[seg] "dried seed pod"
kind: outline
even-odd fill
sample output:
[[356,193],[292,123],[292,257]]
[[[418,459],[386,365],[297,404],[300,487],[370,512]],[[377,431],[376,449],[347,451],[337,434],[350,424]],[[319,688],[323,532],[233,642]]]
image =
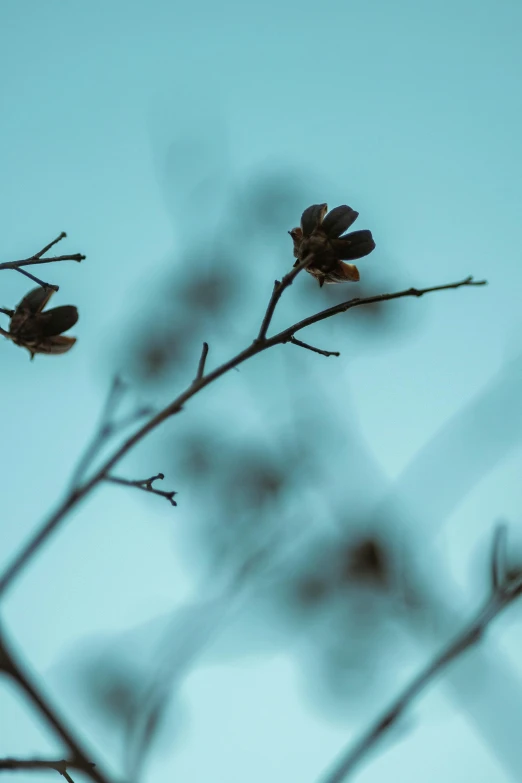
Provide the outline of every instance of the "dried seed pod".
[[54,293],[54,289],[40,287],[28,293],[21,301],[14,311],[10,321],[9,330],[9,337],[16,344],[29,350],[32,359],[36,353],[51,354],[61,354],[67,352],[76,343],[76,338],[63,336],[63,332],[71,328],[79,318],[77,308],[71,305],[60,306],[42,313],[44,308]]
[[321,286],[326,283],[355,282],[360,279],[357,266],[343,262],[361,258],[373,251],[375,245],[371,232],[365,229],[342,235],[358,217],[358,213],[346,204],[336,207],[327,214],[327,204],[309,206],[303,213],[301,219],[301,227],[296,227],[289,232],[294,244],[293,252],[297,260],[295,266],[307,258],[313,257],[313,261],[307,266],[306,271],[316,278]]

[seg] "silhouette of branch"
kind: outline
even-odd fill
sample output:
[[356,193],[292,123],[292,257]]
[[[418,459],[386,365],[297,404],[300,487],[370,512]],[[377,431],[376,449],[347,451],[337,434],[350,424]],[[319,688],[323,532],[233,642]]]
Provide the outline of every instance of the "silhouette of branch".
[[[3,631],[0,635],[0,669],[18,685],[35,708],[45,719],[70,752],[72,760],[65,764],[80,769],[90,776],[97,783],[110,783],[110,778],[101,772],[97,766],[90,761],[86,752],[72,732],[49,704],[48,698],[43,695],[19,662],[18,657],[9,649]],[[67,778],[67,769],[57,769],[63,776]],[[0,767],[0,769],[7,769],[7,766]],[[70,780],[70,776],[66,779]]]
[[[402,692],[356,743],[348,748],[329,773],[324,776],[321,783],[340,783],[352,773],[369,751],[373,750],[378,742],[416,698],[450,663],[481,641],[488,626],[495,618],[515,600],[522,595],[522,573],[504,574],[502,582],[494,583],[491,596],[469,625],[459,634],[406,686]],[[495,532],[491,556],[492,569],[497,558],[499,542],[504,536],[503,528],[499,527]]]
[[79,253],[43,258],[41,257],[52,248],[56,244],[67,236],[65,232],[61,232],[59,236],[34,255],[28,258],[20,260],[0,263],[0,270],[11,269],[18,271],[44,288],[51,288],[57,291],[59,287],[52,284],[46,283],[32,274],[26,271],[23,267],[52,263],[71,260],[79,263],[87,257]]
[[[80,484],[75,484],[70,492],[54,512],[7,567],[0,579],[0,595],[6,592],[43,543],[56,529],[69,512],[85,499],[96,486],[107,478],[115,465],[150,433],[168,419],[181,411],[184,404],[203,389],[228,372],[254,356],[276,345],[288,342],[297,331],[355,307],[412,296],[419,297],[427,293],[464,287],[485,285],[487,281],[474,281],[471,276],[459,282],[421,289],[413,288],[402,291],[363,298],[355,298],[331,307],[301,321],[268,338],[258,336],[249,346],[215,369],[202,376],[196,384],[192,383],[171,402],[140,426],[109,456],[98,470],[91,477]],[[265,334],[278,301],[284,289],[292,283],[296,276],[307,264],[306,258],[278,283],[275,287],[259,334]]]
[[288,342],[324,356],[340,356],[340,352],[334,351],[327,351],[313,346],[297,339],[292,336],[289,338]]
[[[268,342],[277,338],[286,337],[291,337],[293,332],[295,332],[333,316],[355,307],[389,301],[400,298],[413,296],[418,298],[426,294],[438,291],[448,290],[471,286],[483,286],[487,284],[486,280],[474,281],[472,276],[469,276],[463,280],[455,283],[421,289],[413,288],[407,289],[403,291],[389,294],[382,294],[364,298],[355,298],[348,301],[340,303],[307,318],[278,334],[275,338],[271,338]],[[281,343],[281,338],[276,341]]]
[[105,481],[125,486],[137,488],[157,495],[168,499],[172,506],[177,506],[177,504],[174,500],[175,491],[163,491],[158,489],[153,486],[153,482],[157,480],[163,480],[165,477],[163,473],[160,473],[147,479],[141,480],[130,480],[110,475],[105,477]]
[[23,770],[36,771],[50,769],[54,770],[64,777],[70,783],[75,783],[70,775],[67,770],[77,770],[88,773],[94,765],[90,763],[89,770],[85,770],[82,765],[74,761],[60,760],[32,759],[0,758],[0,771],[19,771]]

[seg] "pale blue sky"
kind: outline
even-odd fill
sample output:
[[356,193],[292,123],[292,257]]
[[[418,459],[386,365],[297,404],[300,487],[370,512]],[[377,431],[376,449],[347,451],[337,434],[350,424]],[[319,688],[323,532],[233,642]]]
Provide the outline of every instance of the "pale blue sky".
[[[522,7],[512,0],[302,2],[269,0],[258,6],[237,2],[78,2],[3,0],[0,11],[0,208],[2,219],[1,261],[30,255],[63,230],[69,234],[59,250],[88,254],[81,267],[70,262],[41,273],[61,286],[55,303],[79,306],[78,344],[67,357],[27,359],[27,354],[4,341],[0,346],[2,367],[0,437],[3,452],[1,561],[6,563],[56,502],[98,416],[115,366],[123,365],[124,330],[151,306],[165,271],[175,279],[176,258],[194,235],[204,244],[232,199],[240,207],[247,184],[265,171],[289,171],[309,202],[350,203],[361,213],[357,227],[373,229],[378,249],[359,266],[396,288],[452,282],[470,274],[490,281],[487,288],[444,293],[397,304],[405,318],[399,337],[366,339],[346,321],[328,322],[307,335],[343,353],[338,361],[310,355],[307,369],[325,389],[338,389],[336,449],[342,440],[344,419],[364,437],[385,483],[397,479],[455,581],[455,604],[470,612],[476,601],[475,562],[497,518],[509,519],[515,538],[522,522],[518,405],[521,369],[512,364],[509,391],[495,399],[498,421],[483,422],[479,407],[460,436],[480,456],[483,478],[464,499],[454,500],[445,480],[465,481],[466,449],[448,452],[446,474],[439,470],[427,505],[423,481],[433,474],[429,455],[408,472],[408,464],[428,440],[520,354],[522,269],[518,229],[522,207],[522,48]],[[198,594],[199,586],[172,527],[191,517],[187,501],[174,512],[151,499],[103,487],[65,526],[10,594],[3,611],[7,624],[36,670],[49,677],[57,700],[81,715],[59,673],[59,662],[91,636],[116,634],[164,616]],[[182,728],[172,749],[167,735],[147,770],[147,780],[314,782],[361,724],[352,717],[334,720],[307,698],[295,652],[275,643],[268,653],[210,658],[189,673],[183,687]],[[417,707],[399,740],[360,771],[360,783],[385,780],[507,783],[512,779],[445,691],[437,687]],[[257,269],[258,312],[247,311],[226,339],[213,334],[210,361],[217,362],[250,340],[275,278],[293,262],[289,250]],[[2,689],[0,755],[44,755],[51,750],[16,699]],[[522,677],[519,657],[521,610],[498,622],[492,633]],[[233,377],[184,412],[203,414],[243,399]],[[274,353],[241,373],[257,380],[288,371],[292,359]],[[12,307],[28,289],[21,275],[3,272],[0,305]],[[147,446],[124,467],[127,474],[152,474],[163,468]],[[169,168],[172,143],[188,136],[200,152]],[[260,425],[274,404],[266,382],[262,408],[244,415]],[[424,660],[419,650],[406,657],[404,677]],[[324,306],[315,289],[307,301],[311,310]],[[277,397],[277,409],[284,423],[286,405]],[[102,752],[102,735],[93,727],[92,736]],[[501,411],[514,428],[504,434]],[[343,500],[342,470],[335,499]]]

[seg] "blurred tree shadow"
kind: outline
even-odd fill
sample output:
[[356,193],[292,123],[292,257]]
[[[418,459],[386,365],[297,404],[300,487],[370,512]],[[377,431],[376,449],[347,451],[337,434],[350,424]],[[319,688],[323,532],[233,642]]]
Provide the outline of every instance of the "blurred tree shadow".
[[[83,675],[92,706],[128,738],[127,766],[136,775],[141,768],[167,705],[175,697],[186,670],[204,655],[232,657],[250,651],[290,650],[303,670],[302,684],[313,704],[329,716],[364,718],[394,691],[403,659],[451,635],[458,623],[451,582],[423,528],[425,514],[434,530],[481,477],[520,443],[522,420],[517,402],[522,386],[522,359],[504,368],[488,388],[429,442],[394,485],[390,486],[358,429],[354,408],[324,381],[324,358],[284,345],[250,362],[248,372],[234,373],[178,419],[167,443],[163,437],[159,459],[165,473],[173,474],[191,511],[186,525],[180,514],[178,545],[198,576],[202,594],[193,605],[156,619],[126,636],[94,662],[83,655]],[[117,350],[127,355],[129,371],[141,393],[168,396],[193,376],[203,339],[210,342],[212,363],[248,344],[257,331],[275,278],[285,273],[293,263],[289,231],[307,204],[302,181],[293,171],[264,172],[241,184],[197,177],[191,193],[203,189],[211,202],[213,183],[228,198],[214,224],[200,234],[179,237],[182,248],[150,309],[126,331]],[[471,719],[504,763],[522,710],[522,687],[500,655],[474,654],[476,672],[497,670],[497,679],[476,681],[473,705],[457,675],[452,682]],[[397,265],[383,274],[374,258],[358,286],[328,286],[320,290],[306,274],[289,291],[275,321],[285,326],[339,301],[409,286]],[[354,310],[349,322],[351,354],[391,348],[415,332],[423,316],[420,307],[405,316],[400,309],[378,304]],[[347,328],[342,316],[319,325],[313,336],[327,348]],[[200,149],[180,142],[169,156],[169,170],[174,178],[178,150],[197,161]],[[494,728],[487,714],[503,699],[507,706]],[[127,675],[117,659],[123,648],[133,661]],[[491,449],[491,432],[499,433],[499,398],[506,423]],[[522,766],[514,756],[507,765],[522,775]],[[447,459],[458,443],[458,459]]]

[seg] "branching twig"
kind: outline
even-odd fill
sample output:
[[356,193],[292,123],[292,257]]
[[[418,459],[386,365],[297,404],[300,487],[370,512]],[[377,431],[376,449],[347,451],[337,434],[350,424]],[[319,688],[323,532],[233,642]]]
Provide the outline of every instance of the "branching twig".
[[173,507],[178,505],[174,500],[174,495],[178,493],[174,491],[163,491],[158,489],[153,486],[153,482],[157,480],[163,480],[165,477],[163,473],[160,473],[150,478],[142,480],[130,480],[110,475],[107,475],[104,480],[108,482],[130,487],[134,487],[156,495],[167,498]]
[[299,340],[292,336],[288,341],[295,345],[302,347],[311,351],[327,357],[332,356],[340,356],[340,352],[334,351],[327,351],[313,346],[309,344]]
[[[49,705],[48,699],[41,694],[37,686],[31,680],[30,676],[25,672],[18,659],[8,648],[3,632],[0,636],[0,669],[19,686],[36,709],[47,721],[67,748],[72,759],[69,765],[86,772],[97,783],[110,783],[110,779],[100,771],[98,767],[90,761],[86,752],[66,724]],[[66,769],[60,772],[65,778]]]
[[0,263],[0,270],[13,269],[19,272],[32,280],[44,288],[51,288],[57,291],[59,287],[52,284],[46,283],[27,271],[22,267],[52,263],[70,260],[80,262],[87,257],[79,253],[52,257],[42,258],[43,255],[53,246],[66,237],[66,233],[62,231],[59,236],[43,248],[33,256],[20,260]]
[[[60,760],[32,759],[0,758],[0,771],[20,771],[24,770],[35,771],[50,769],[57,771],[62,776],[70,783],[72,779],[67,770],[73,770],[86,771],[83,766],[73,761],[68,761],[64,759]],[[88,772],[94,767],[94,764],[90,764]]]
[[[106,460],[93,476],[80,485],[74,487],[61,504],[6,569],[0,580],[0,595],[7,590],[41,546],[54,531],[71,510],[87,497],[94,488],[107,477],[112,469],[138,443],[170,417],[180,412],[184,403],[220,377],[252,357],[276,345],[288,342],[295,332],[354,307],[411,296],[419,297],[428,293],[462,287],[484,285],[486,281],[475,281],[470,276],[459,282],[421,289],[412,288],[399,292],[349,300],[324,310],[293,325],[269,338],[257,338],[252,344],[223,364],[200,378],[198,384],[191,383],[182,393],[164,408],[135,430]],[[275,289],[264,317],[260,333],[266,333],[277,302],[285,288],[292,283],[299,271],[306,267],[306,259],[283,278],[277,293]]]
[[[331,771],[322,779],[322,783],[340,783],[352,773],[366,754],[375,747],[382,737],[420,693],[454,660],[481,640],[488,626],[505,608],[522,594],[522,575],[516,574],[511,576],[507,575],[495,585],[490,598],[467,627],[428,665],[405,687],[403,691],[392,703],[384,713],[340,759]],[[492,567],[498,556],[498,541],[505,535],[498,528],[495,534],[492,556]]]

